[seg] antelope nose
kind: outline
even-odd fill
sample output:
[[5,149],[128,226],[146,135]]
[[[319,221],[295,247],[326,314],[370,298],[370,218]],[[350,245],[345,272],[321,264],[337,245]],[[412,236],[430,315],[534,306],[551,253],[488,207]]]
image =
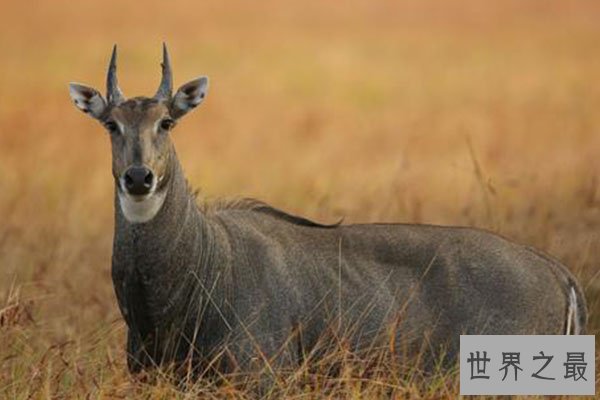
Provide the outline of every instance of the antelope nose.
[[153,185],[154,176],[151,170],[145,167],[134,166],[127,169],[124,175],[124,182],[125,188],[129,194],[134,195],[145,195],[149,193]]

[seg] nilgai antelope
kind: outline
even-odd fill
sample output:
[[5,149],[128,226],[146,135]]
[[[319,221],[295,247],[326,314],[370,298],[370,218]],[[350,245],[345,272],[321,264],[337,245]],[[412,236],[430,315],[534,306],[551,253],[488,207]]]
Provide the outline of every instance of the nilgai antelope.
[[163,47],[162,80],[154,97],[125,98],[117,83],[115,46],[108,69],[106,99],[94,88],[71,82],[69,94],[77,107],[102,123],[111,137],[114,184],[115,229],[112,262],[112,277],[120,309],[128,327],[127,348],[129,370],[136,372],[146,368],[191,365],[197,370],[211,365],[219,371],[249,371],[258,364],[292,367],[314,353],[325,337],[344,338],[347,347],[357,352],[392,343],[403,351],[425,347],[455,363],[461,334],[579,334],[584,332],[587,317],[585,300],[580,286],[565,266],[540,251],[478,229],[404,224],[346,224],[324,225],[285,212],[255,200],[244,200],[209,209],[200,208],[186,181],[170,135],[178,120],[204,100],[209,82],[205,76],[189,81],[172,94],[172,71],[167,48]]

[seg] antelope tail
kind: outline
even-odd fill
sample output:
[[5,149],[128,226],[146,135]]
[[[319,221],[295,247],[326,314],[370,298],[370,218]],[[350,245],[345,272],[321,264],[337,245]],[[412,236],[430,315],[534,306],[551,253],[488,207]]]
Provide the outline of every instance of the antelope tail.
[[565,335],[577,335],[582,334],[581,318],[580,311],[580,305],[578,304],[577,293],[575,287],[571,285],[569,295],[569,302],[567,315],[566,328]]

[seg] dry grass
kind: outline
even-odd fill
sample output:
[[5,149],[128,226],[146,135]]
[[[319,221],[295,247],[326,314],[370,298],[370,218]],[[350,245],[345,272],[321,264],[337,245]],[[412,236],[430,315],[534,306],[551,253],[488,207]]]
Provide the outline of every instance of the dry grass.
[[[0,397],[21,398],[139,396],[153,398],[194,395],[245,397],[244,386],[203,384],[188,392],[179,392],[163,378],[153,385],[130,379],[123,362],[124,325],[118,313],[110,279],[110,262],[113,204],[108,140],[102,129],[71,106],[65,85],[73,79],[103,87],[105,66],[112,42],[121,44],[120,81],[126,94],[153,94],[159,79],[160,41],[170,43],[177,84],[202,73],[211,76],[211,91],[203,107],[180,124],[173,137],[190,181],[211,196],[250,196],[322,221],[405,221],[482,226],[548,251],[570,266],[585,286],[591,313],[591,331],[598,332],[600,297],[600,96],[600,5],[596,1],[566,2],[550,1],[454,2],[373,2],[352,0],[338,6],[321,1],[277,2],[146,2],[142,9],[130,2],[73,2],[61,1],[3,3],[0,35],[0,247]],[[352,362],[336,380],[315,375],[312,386],[282,375],[285,393],[291,397],[310,397],[325,387],[330,397],[378,397],[390,390],[399,397],[455,397],[459,386],[449,377],[441,377],[431,386],[397,377],[392,369],[365,380]]]

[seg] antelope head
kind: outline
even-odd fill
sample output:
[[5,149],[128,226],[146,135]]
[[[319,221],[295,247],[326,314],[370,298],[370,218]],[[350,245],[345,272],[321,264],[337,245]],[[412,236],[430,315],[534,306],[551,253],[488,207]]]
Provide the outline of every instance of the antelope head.
[[112,171],[121,208],[125,217],[132,223],[143,223],[152,219],[161,208],[165,198],[169,180],[170,163],[174,157],[174,152],[170,134],[179,119],[202,102],[207,92],[208,82],[207,77],[199,77],[181,86],[173,96],[172,91],[172,74],[169,56],[166,45],[163,45],[162,78],[156,94],[152,97],[137,97],[126,99],[119,87],[116,72],[117,52],[115,44],[110,61],[107,76],[107,91],[105,99],[95,88],[77,83],[69,83],[70,95],[76,107],[101,122],[110,135],[112,150]]

